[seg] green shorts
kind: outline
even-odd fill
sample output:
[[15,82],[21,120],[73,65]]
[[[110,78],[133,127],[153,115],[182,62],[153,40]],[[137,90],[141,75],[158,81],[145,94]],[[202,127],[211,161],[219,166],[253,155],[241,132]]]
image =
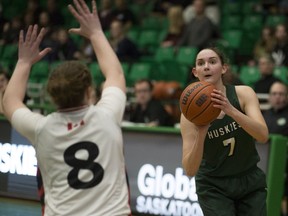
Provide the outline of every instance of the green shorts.
[[225,177],[214,177],[202,175],[196,175],[196,189],[199,203],[205,216],[266,216],[267,214],[266,204],[267,190],[266,179],[265,175],[262,170],[257,167],[249,172],[241,176]]

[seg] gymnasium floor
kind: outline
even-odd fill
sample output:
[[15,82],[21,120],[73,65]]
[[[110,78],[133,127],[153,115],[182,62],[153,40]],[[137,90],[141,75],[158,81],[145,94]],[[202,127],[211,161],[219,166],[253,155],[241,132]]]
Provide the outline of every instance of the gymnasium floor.
[[[41,216],[41,208],[39,203],[35,201],[31,201],[20,199],[7,198],[5,197],[0,197],[0,216]],[[139,214],[133,214],[133,216],[137,216]],[[141,215],[140,213],[139,216]]]
[[20,199],[16,199],[0,197],[0,216],[41,216],[41,208],[39,202],[33,201],[24,200]]

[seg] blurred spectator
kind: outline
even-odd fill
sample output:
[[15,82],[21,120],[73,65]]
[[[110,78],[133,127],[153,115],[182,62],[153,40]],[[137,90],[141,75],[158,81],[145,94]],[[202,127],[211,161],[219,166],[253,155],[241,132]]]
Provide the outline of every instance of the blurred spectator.
[[288,13],[288,0],[280,0],[278,8],[279,8],[279,12],[282,14],[286,15],[287,17]]
[[262,56],[264,57],[260,57],[258,61],[258,68],[261,75],[261,77],[254,85],[254,89],[256,93],[269,93],[270,88],[274,82],[278,81],[280,80],[273,75],[274,69],[274,65],[275,67],[273,60],[270,56]]
[[83,42],[79,48],[82,55],[82,59],[84,59],[87,63],[91,63],[93,61],[97,61],[96,56],[94,52],[93,47],[88,39],[84,38],[83,37]]
[[154,7],[152,12],[154,15],[167,16],[168,11],[171,6],[182,6],[183,8],[187,6],[190,2],[190,0],[156,0],[154,4]]
[[[269,131],[270,134],[279,134],[288,137],[288,90],[287,85],[281,82],[276,82],[271,86],[269,94],[269,103],[272,107],[270,109],[263,112],[263,116],[267,124]],[[288,160],[287,158],[286,165],[286,174],[284,190],[283,198],[282,213],[281,215],[286,216],[288,211],[287,209],[288,207],[287,201],[288,197]]]
[[266,26],[264,27],[263,27],[260,38],[256,41],[254,48],[254,59],[256,60],[260,58],[262,56],[266,56],[271,55],[272,52],[276,42],[274,35],[274,29],[271,27]]
[[267,124],[269,131],[269,133],[276,134],[280,134],[286,136],[288,136],[288,91],[287,87],[284,83],[280,82],[275,82],[271,87],[269,93],[269,103],[272,107],[270,109],[263,112],[263,115]]
[[275,62],[276,66],[288,66],[288,38],[287,29],[286,25],[282,24],[278,24],[276,27],[275,37],[276,39],[276,43],[272,52],[272,56]]
[[39,28],[40,28],[44,27],[46,31],[45,37],[51,37],[51,35],[53,32],[53,28],[55,28],[55,26],[51,23],[49,12],[44,10],[44,11],[41,12],[39,16],[39,20],[38,22]]
[[127,31],[131,28],[130,27],[136,24],[136,17],[134,14],[128,7],[126,0],[115,0],[115,7],[112,12],[113,20],[116,19],[117,19],[123,22],[125,31]]
[[202,49],[208,46],[217,36],[216,26],[213,23],[205,14],[205,4],[204,0],[194,0],[193,4],[195,11],[195,17],[187,24],[185,28],[184,33],[178,44],[180,46],[188,46],[197,47],[198,49]]
[[110,34],[109,41],[116,54],[120,60],[121,61],[132,61],[137,60],[140,54],[136,46],[126,35],[126,34],[123,23],[119,20],[115,20],[111,23],[110,30]]
[[33,20],[33,24],[37,23],[38,19],[39,21],[39,16],[42,10],[41,6],[40,8],[40,4],[39,0],[28,0],[27,2],[26,13],[31,13],[32,15]]
[[143,79],[136,81],[136,82],[134,86],[134,90],[136,98],[136,102],[130,111],[130,120],[131,122],[140,123],[144,123],[148,126],[173,126],[174,124],[172,117],[169,115],[160,101],[156,100],[152,97],[153,87],[153,85],[150,80],[144,79]]
[[[206,5],[205,14],[215,25],[218,25],[220,21],[220,11],[218,6],[216,2],[210,3],[208,6],[207,1],[205,1]],[[194,0],[192,0],[190,4],[184,9],[183,14],[184,21],[186,24],[188,23],[196,16],[195,11],[194,4]]]
[[103,30],[105,31],[109,30],[110,26],[111,23],[113,19],[113,15],[112,13],[113,9],[111,0],[102,0],[101,2],[101,6],[99,10],[99,16]]
[[66,29],[62,28],[60,28],[56,33],[56,39],[52,40],[52,50],[47,56],[49,61],[68,60],[73,60],[80,59],[82,55],[78,49],[77,45],[75,43],[70,37]]
[[52,26],[59,26],[64,25],[64,18],[60,11],[60,9],[58,7],[59,4],[57,4],[56,0],[46,0],[46,9],[49,15],[49,19]]
[[168,31],[165,37],[161,43],[161,46],[164,47],[176,46],[183,33],[184,27],[184,23],[182,15],[183,14],[183,10],[181,6],[171,6],[168,10],[167,19],[168,17],[169,24]]
[[0,45],[7,44],[18,43],[19,33],[22,28],[22,20],[20,16],[14,16],[11,21],[9,21],[4,24],[3,33],[1,36],[0,43]]
[[3,15],[3,7],[1,1],[0,4],[0,32],[1,36],[3,33],[4,25],[7,21]]
[[24,21],[23,26],[24,29],[28,29],[29,25],[31,25],[35,24],[33,12],[29,11],[25,11],[23,17],[23,23]]

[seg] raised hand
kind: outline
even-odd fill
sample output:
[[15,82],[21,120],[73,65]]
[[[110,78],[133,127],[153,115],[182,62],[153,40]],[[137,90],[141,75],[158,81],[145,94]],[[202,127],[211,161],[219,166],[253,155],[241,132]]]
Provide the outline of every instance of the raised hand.
[[73,28],[69,29],[69,32],[81,35],[89,39],[93,34],[98,32],[102,32],[102,28],[99,19],[95,0],[92,0],[92,12],[90,12],[90,10],[86,4],[84,0],[73,0],[75,7],[71,5],[68,5],[68,7],[73,16],[75,17],[80,24],[80,28]]
[[39,26],[35,25],[34,26],[30,25],[24,38],[24,32],[22,29],[20,32],[19,39],[18,60],[20,61],[24,61],[31,64],[31,65],[37,62],[43,58],[47,53],[51,51],[51,48],[45,48],[45,49],[41,51],[39,50],[39,46],[44,37],[45,33],[45,29],[43,27],[38,35],[38,31],[38,27]]

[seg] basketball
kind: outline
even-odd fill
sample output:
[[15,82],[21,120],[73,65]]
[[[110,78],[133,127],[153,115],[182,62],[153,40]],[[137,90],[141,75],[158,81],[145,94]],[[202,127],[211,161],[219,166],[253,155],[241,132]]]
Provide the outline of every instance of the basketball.
[[210,96],[212,92],[215,87],[213,84],[202,81],[192,83],[185,88],[182,93],[180,97],[180,107],[181,111],[186,118],[193,123],[197,125],[206,125],[216,119],[220,113],[220,109],[213,107],[213,103]]

